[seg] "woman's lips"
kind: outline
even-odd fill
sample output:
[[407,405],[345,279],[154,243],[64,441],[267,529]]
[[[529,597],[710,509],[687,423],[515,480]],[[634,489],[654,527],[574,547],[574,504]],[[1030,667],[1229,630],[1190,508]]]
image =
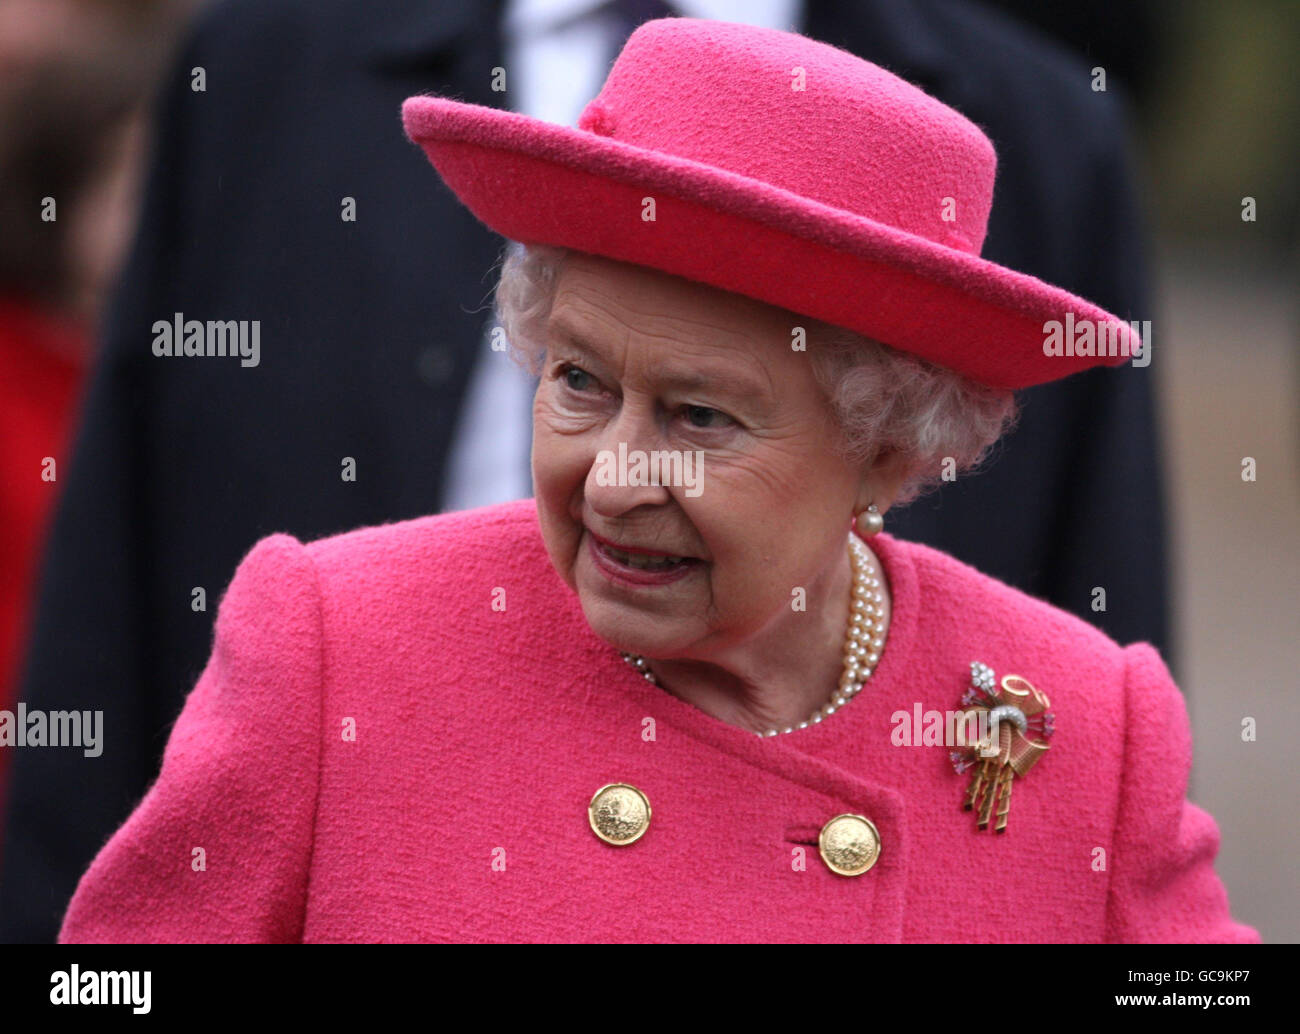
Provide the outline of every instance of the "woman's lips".
[[[615,547],[604,544],[588,531],[587,537],[590,553],[597,568],[611,580],[622,584],[641,586],[656,586],[670,584],[687,576],[701,563],[697,558],[685,558],[662,567],[663,555],[657,557],[644,553],[621,552]],[[640,557],[653,566],[638,566],[627,561]]]

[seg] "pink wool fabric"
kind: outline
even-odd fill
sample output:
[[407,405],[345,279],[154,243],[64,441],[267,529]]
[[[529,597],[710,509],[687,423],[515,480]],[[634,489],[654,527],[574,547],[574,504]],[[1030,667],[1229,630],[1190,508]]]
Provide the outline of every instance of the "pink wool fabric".
[[[996,154],[986,135],[965,117],[895,75],[848,52],[794,33],[708,20],[672,18],[646,22],[630,36],[599,95],[585,109],[575,129],[507,111],[436,97],[410,97],[403,106],[404,127],[462,202],[488,227],[515,241],[557,245],[654,268],[754,298],[855,331],[999,388],[1018,388],[1059,378],[1093,365],[1124,363],[1137,342],[1126,323],[1071,293],[980,258],[994,190]],[[1045,323],[1066,320],[1068,312],[1076,325],[1114,325],[1119,356],[1044,355]],[[649,197],[655,201],[654,219],[644,218]]]
[[[894,610],[882,661],[860,695],[820,725],[770,739],[724,724],[645,681],[587,626],[576,597],[548,562],[532,500],[366,529],[305,545],[284,534],[262,540],[243,561],[220,607],[212,656],[174,728],[157,782],[85,873],[65,916],[61,942],[315,941],[1254,942],[1256,931],[1234,922],[1213,864],[1220,840],[1213,818],[1184,799],[1191,758],[1185,704],[1157,653],[1145,643],[1122,649],[1092,627],[929,548],[881,535],[872,539],[893,592]],[[978,832],[944,748],[893,745],[894,712],[957,707],[973,659],[1025,677],[1050,696],[1057,721],[1051,750],[1015,788],[1008,833]],[[879,828],[883,849],[875,868],[855,878],[829,872],[815,847],[821,825],[840,813],[864,814]],[[631,846],[609,846],[588,828],[587,803],[609,782],[628,782],[644,791],[654,811],[648,832]]]

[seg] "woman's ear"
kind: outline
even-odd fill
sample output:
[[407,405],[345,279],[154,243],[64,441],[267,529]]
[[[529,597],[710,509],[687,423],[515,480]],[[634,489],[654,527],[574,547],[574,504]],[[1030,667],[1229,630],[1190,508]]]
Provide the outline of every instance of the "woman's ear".
[[879,454],[870,469],[862,478],[855,506],[855,514],[874,503],[879,513],[883,516],[898,497],[908,474],[910,465],[899,451],[891,449]]

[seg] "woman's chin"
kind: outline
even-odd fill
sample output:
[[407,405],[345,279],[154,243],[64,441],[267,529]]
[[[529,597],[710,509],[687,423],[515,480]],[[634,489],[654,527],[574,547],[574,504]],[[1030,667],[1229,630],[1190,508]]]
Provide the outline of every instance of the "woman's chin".
[[672,656],[681,645],[679,635],[674,634],[671,623],[640,612],[635,608],[602,600],[590,601],[583,597],[582,605],[588,624],[597,636],[617,650],[647,657]]

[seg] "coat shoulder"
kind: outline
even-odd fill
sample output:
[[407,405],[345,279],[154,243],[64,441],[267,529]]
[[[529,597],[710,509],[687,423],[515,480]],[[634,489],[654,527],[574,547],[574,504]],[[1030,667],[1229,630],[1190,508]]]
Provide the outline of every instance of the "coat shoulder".
[[541,537],[537,531],[537,505],[533,498],[515,501],[382,524],[375,524],[308,542],[307,549],[313,560],[325,568],[372,562],[383,567],[410,567],[425,558],[472,563],[476,557],[497,557],[502,549],[512,545],[528,554],[536,553],[532,546],[541,546]]
[[320,577],[322,592],[333,607],[347,605],[379,615],[392,613],[395,608],[426,612],[430,607],[449,614],[477,605],[498,587],[507,590],[513,599],[554,608],[565,587],[548,558],[537,521],[535,500],[529,499],[366,527],[307,543],[306,549]]
[[1073,614],[984,573],[949,554],[923,544],[910,541],[904,544],[929,599],[942,606],[974,609],[980,622],[1013,627],[1034,639],[1049,639],[1087,653],[1118,653],[1123,647],[1104,632]]
[[1011,673],[1022,675],[1056,700],[1066,696],[1086,697],[1092,707],[1106,706],[1122,713],[1128,669],[1137,647],[1125,648],[1101,630],[1070,613],[981,572],[962,561],[926,545],[910,542],[902,544],[915,570],[918,604],[923,611],[931,643],[946,642],[970,654],[966,661],[981,661],[992,666],[998,677]]

